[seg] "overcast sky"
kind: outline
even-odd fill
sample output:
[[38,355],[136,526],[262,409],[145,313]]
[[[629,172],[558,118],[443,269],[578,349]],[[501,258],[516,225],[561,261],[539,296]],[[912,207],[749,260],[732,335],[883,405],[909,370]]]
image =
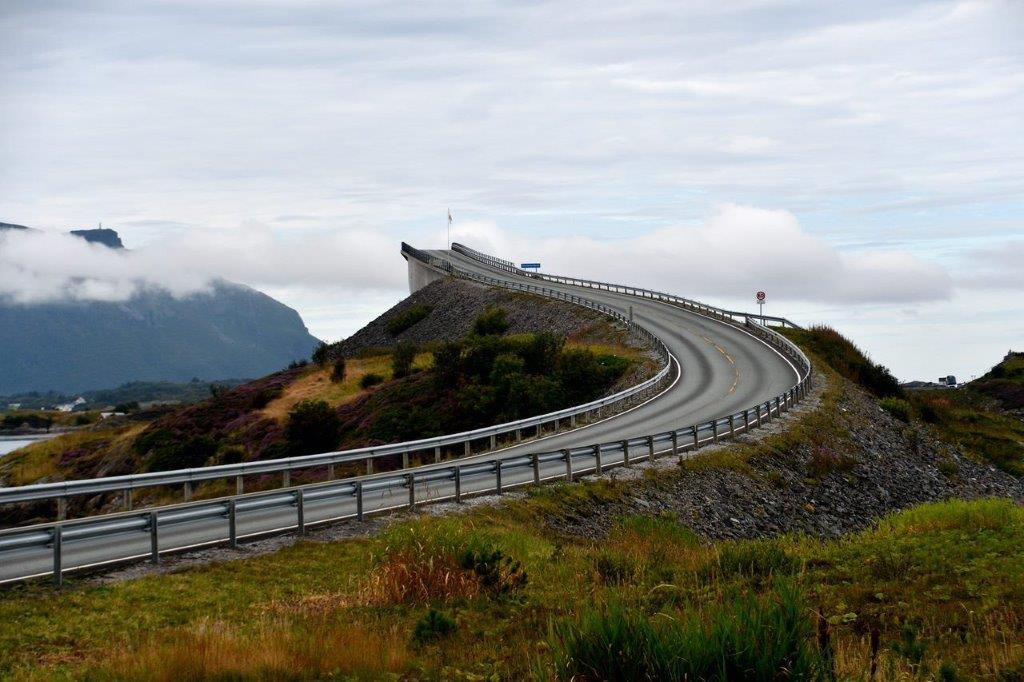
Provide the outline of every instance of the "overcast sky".
[[768,292],[767,313],[836,326],[904,379],[980,374],[1011,348],[1024,349],[1024,2],[984,2],[720,0],[564,3],[244,2],[61,2],[2,0],[0,9],[0,220],[59,231],[102,224],[117,229],[134,254],[125,260],[51,234],[0,241],[0,296],[27,302],[63,297],[119,299],[154,283],[186,296],[216,274],[260,288],[298,309],[314,334],[331,340],[346,336],[407,293],[401,239],[425,248],[444,246],[446,208],[455,215],[453,237],[513,260],[540,260],[546,270],[646,285],[732,307],[752,308],[756,289]]

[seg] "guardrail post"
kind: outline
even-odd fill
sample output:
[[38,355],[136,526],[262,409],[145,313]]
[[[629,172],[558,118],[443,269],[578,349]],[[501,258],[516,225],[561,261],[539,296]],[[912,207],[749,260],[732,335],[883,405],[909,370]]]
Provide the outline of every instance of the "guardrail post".
[[63,579],[62,572],[62,525],[58,524],[52,527],[53,568],[53,583],[55,588],[61,588]]
[[560,432],[560,419],[555,419],[554,422],[554,428],[553,433],[557,433],[556,434]]
[[240,495],[244,494],[244,481],[243,476],[239,475],[236,478],[236,494]]
[[563,449],[562,451],[563,457],[565,461],[566,477],[567,482],[572,482],[573,473],[571,453],[569,449]]
[[130,511],[132,508],[132,488],[125,488],[122,493],[122,505],[125,511]]
[[231,548],[237,548],[237,528],[236,505],[236,501],[233,499],[228,499],[228,513],[229,541]]
[[411,510],[415,508],[416,501],[415,494],[415,474],[406,474],[406,483],[408,487],[409,505],[409,509]]
[[756,409],[756,424],[759,428],[761,426],[762,418],[761,410],[761,406],[762,405],[758,404],[755,409]]
[[729,419],[729,423],[730,437],[731,438],[735,436],[735,432],[734,415],[730,415],[728,419]]
[[192,500],[193,492],[193,487],[191,481],[186,481],[183,486],[184,490],[184,501],[188,502]]
[[717,419],[712,419],[711,422],[712,427],[713,443],[718,443],[718,428]]
[[531,462],[533,474],[533,481],[535,485],[539,485],[541,481],[540,474],[540,467],[539,458],[537,454],[531,454]]
[[629,455],[629,443],[628,439],[621,441],[621,447],[623,454],[623,466],[629,466],[630,462]]
[[405,469],[409,468],[409,452],[405,450],[402,454],[402,468]]
[[440,446],[435,446],[434,451],[434,460],[436,464],[442,461],[442,452]]
[[67,514],[67,501],[66,497],[57,498],[57,520],[62,521],[66,520]]
[[374,461],[372,457],[368,457],[366,464],[366,471],[367,475],[373,475],[374,466],[373,461]]
[[648,456],[649,461],[654,461],[654,438],[651,434],[651,436],[647,436]]
[[599,444],[596,444],[592,447],[593,451],[593,455],[595,459],[595,472],[598,476],[603,474],[603,465],[601,449]]
[[672,446],[671,452],[672,456],[678,456],[678,434],[674,429],[671,433],[671,440]]
[[697,425],[694,425],[689,428],[691,428],[693,445],[693,449],[695,450],[699,448],[699,440],[698,429]]
[[570,415],[570,428],[575,428],[576,426],[576,414],[574,413]]
[[462,469],[460,466],[456,466],[454,470],[455,501],[458,503],[462,503]]
[[151,559],[151,563],[155,564],[159,564],[159,548],[158,525],[158,512],[152,511],[149,515],[150,539]]
[[301,487],[296,490],[297,525],[299,534],[304,535],[306,531],[305,523],[304,504],[304,491]]
[[497,446],[496,439],[496,434],[492,434],[490,437],[490,450],[495,450]]
[[522,441],[522,430],[518,428],[515,431],[515,442],[518,443]]
[[333,480],[335,477],[335,465],[332,463],[328,464],[327,471],[327,480]]
[[776,416],[781,416],[780,398],[776,396],[775,400]]
[[282,487],[290,487],[290,469],[285,469],[282,473]]
[[471,447],[470,442],[471,441],[467,440],[464,443],[464,456],[469,456],[471,453]]
[[749,409],[745,409],[743,413],[744,427],[744,432],[748,431],[750,427],[749,418]]
[[497,460],[493,463],[495,464],[496,488],[496,494],[500,495],[503,493],[502,486],[502,465],[501,460]]
[[363,521],[364,517],[364,510],[363,485],[362,481],[357,481],[355,484],[356,506],[356,517],[359,522]]

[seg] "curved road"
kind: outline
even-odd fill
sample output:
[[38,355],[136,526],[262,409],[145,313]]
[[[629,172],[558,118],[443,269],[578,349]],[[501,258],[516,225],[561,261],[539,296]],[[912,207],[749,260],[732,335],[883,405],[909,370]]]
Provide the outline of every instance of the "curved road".
[[[495,452],[474,455],[459,462],[471,463],[609,442],[672,430],[742,410],[780,395],[800,380],[799,372],[780,353],[744,330],[663,302],[613,292],[546,282],[545,287],[575,293],[627,313],[631,305],[636,319],[663,340],[682,370],[677,380],[658,396],[621,414],[569,431],[564,431]],[[65,571],[97,565],[151,556],[151,534],[141,525],[145,511],[64,524],[61,564]],[[228,524],[223,502],[203,503],[161,509],[158,543],[160,553],[226,541]],[[255,493],[238,502],[237,537],[254,536],[297,527],[298,506],[279,502],[288,492]],[[21,545],[3,544],[17,538],[17,533],[0,535],[0,583],[52,573],[54,564],[52,544]],[[306,488],[302,512],[306,524],[356,515],[356,500],[343,481]],[[365,513],[404,507],[409,503],[409,489],[400,483],[367,485],[363,503]],[[465,269],[508,280],[523,279],[535,285],[537,281],[492,268],[459,253],[445,250],[428,252]],[[453,496],[455,483],[450,478],[415,484],[416,502]],[[465,475],[460,482],[463,494],[495,488],[496,475],[493,470]],[[134,523],[136,527],[115,533],[89,535],[89,527],[113,519]],[[504,487],[533,481],[534,472],[523,466],[503,472]],[[539,473],[542,480],[564,477],[565,463],[553,461],[542,464]],[[623,460],[620,452],[604,455],[605,465]],[[451,462],[417,468],[419,473],[451,466]],[[277,494],[278,505],[259,507],[259,500],[272,501]],[[639,447],[633,457],[646,455],[646,448]]]

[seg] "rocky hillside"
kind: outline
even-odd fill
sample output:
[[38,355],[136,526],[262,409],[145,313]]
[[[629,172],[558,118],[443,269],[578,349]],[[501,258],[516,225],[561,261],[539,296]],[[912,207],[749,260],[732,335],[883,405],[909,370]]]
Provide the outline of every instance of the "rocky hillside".
[[570,338],[584,334],[593,337],[599,327],[607,325],[605,317],[589,309],[559,301],[482,285],[458,279],[446,279],[435,282],[411,295],[387,311],[350,337],[331,346],[330,355],[350,357],[369,351],[391,348],[403,340],[421,345],[461,338],[469,332],[476,316],[489,307],[500,307],[506,311],[510,335],[545,330]]

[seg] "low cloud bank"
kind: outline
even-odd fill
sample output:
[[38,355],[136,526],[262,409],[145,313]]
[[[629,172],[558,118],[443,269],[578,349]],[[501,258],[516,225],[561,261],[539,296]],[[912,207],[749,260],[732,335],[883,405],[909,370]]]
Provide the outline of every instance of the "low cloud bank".
[[[950,299],[952,280],[944,269],[905,252],[876,250],[844,253],[802,229],[792,213],[723,204],[701,224],[663,229],[617,240],[598,240],[581,236],[524,237],[485,221],[455,224],[452,236],[477,248],[505,257],[541,261],[546,271],[638,284],[687,295],[729,299],[746,298],[761,288],[777,299],[837,303],[903,303]],[[405,287],[405,270],[395,238],[381,233],[351,230],[280,235],[263,224],[253,223],[230,229],[187,229],[175,232],[173,238],[133,250],[116,251],[64,234],[35,231],[0,233],[0,298],[25,304],[65,300],[124,301],[140,291],[158,287],[181,297],[206,290],[217,277],[270,289],[286,287],[315,293],[329,291],[336,300],[338,291],[399,290]],[[410,243],[429,248],[423,237],[409,236]]]
[[759,289],[789,300],[837,303],[900,303],[950,299],[953,281],[943,268],[906,252],[878,250],[845,253],[802,229],[792,213],[727,204],[718,207],[708,219],[699,225],[668,228],[619,240],[601,241],[585,237],[521,238],[490,223],[467,223],[455,226],[454,237],[482,250],[523,260],[541,260],[544,271],[571,274],[610,281],[630,282],[685,295],[733,298],[751,296]]
[[213,281],[222,278],[258,287],[299,287],[342,286],[354,291],[373,289],[395,289],[404,285],[404,268],[393,240],[374,233],[347,230],[282,239],[262,224],[247,224],[231,230],[190,229],[175,234],[173,239],[130,250],[113,250],[64,233],[37,231],[0,231],[0,299],[25,304],[65,301],[122,301],[148,289],[161,289],[179,297],[208,291]]

